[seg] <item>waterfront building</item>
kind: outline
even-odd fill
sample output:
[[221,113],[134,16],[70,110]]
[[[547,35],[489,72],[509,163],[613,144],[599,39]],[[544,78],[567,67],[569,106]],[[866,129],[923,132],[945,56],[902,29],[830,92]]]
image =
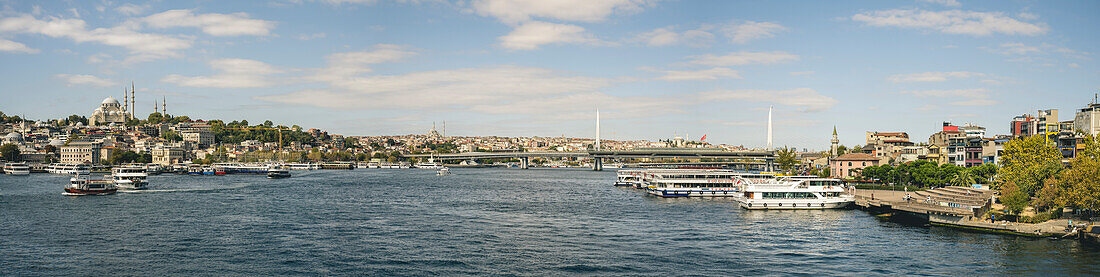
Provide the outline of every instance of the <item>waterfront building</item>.
[[1043,134],[1049,136],[1057,135],[1059,131],[1058,109],[1050,109],[1046,110],[1038,110],[1036,118],[1036,134]]
[[[949,163],[961,166],[965,166],[966,138],[966,133],[960,131],[960,127],[953,125],[949,122],[943,122],[942,130],[931,135],[929,139],[929,145],[937,147],[938,163]],[[977,132],[975,129],[971,132]]]
[[834,178],[838,178],[849,179],[859,175],[859,170],[868,166],[876,166],[880,164],[880,159],[864,153],[848,153],[835,158],[830,161],[830,175]]
[[1012,136],[1017,137],[1026,136],[1030,136],[1036,134],[1038,129],[1037,122],[1036,118],[1028,114],[1025,114],[1014,117],[1010,125],[1010,132]]
[[102,144],[100,141],[90,140],[74,140],[64,145],[59,149],[60,153],[60,159],[62,163],[74,164],[85,163],[99,163],[101,155],[100,150]]
[[909,139],[908,133],[903,132],[878,132],[866,131],[866,144],[862,152],[878,157],[883,164],[891,161],[898,162],[904,148],[915,145]]
[[1077,130],[1095,135],[1100,134],[1100,103],[1096,103],[1096,99],[1095,101],[1086,107],[1079,110],[1076,114],[1074,121],[1074,130]]
[[987,163],[1000,164],[1001,155],[1003,151],[1003,145],[1012,139],[1008,136],[999,136],[996,138],[984,138],[982,142],[982,148],[981,155],[982,163]]
[[158,147],[151,150],[152,159],[153,163],[164,165],[173,165],[171,164],[182,162],[184,158],[184,152],[181,148],[173,147]]
[[101,102],[101,105],[94,110],[89,120],[90,125],[95,126],[105,126],[112,123],[123,124],[131,117],[123,108],[121,103],[112,97],[108,97]]
[[181,136],[184,142],[193,142],[201,147],[214,145],[215,141],[215,137],[212,131],[206,130],[194,130],[190,131],[184,131],[180,133]]

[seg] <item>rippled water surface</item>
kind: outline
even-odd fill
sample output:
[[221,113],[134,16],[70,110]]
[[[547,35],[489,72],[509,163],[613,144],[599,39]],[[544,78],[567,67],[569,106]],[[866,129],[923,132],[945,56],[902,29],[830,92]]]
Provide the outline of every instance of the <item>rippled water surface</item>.
[[660,199],[633,189],[611,187],[615,173],[579,170],[453,169],[451,176],[436,176],[432,170],[361,170],[349,171],[293,171],[293,178],[272,181],[259,176],[151,176],[150,191],[99,196],[74,197],[60,195],[68,177],[56,175],[0,176],[0,275],[468,275],[770,275],[1095,275],[1100,274],[1100,250],[1071,240],[1051,240],[962,232],[947,228],[903,225],[878,219],[858,210],[798,211],[747,211],[724,199]]

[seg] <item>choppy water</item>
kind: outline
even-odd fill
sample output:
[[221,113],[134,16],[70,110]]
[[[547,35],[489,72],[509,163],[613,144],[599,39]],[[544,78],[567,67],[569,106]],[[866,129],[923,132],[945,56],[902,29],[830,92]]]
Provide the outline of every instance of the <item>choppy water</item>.
[[453,169],[451,176],[436,176],[432,170],[362,170],[348,171],[295,171],[291,179],[269,180],[259,176],[151,176],[150,191],[91,197],[62,196],[61,190],[68,177],[54,175],[0,176],[0,275],[145,275],[601,275],[926,275],[1100,275],[1100,250],[1071,240],[1050,240],[964,232],[938,227],[909,226],[880,220],[858,210],[801,211],[745,211],[727,199],[659,199],[633,189],[611,187],[615,173],[574,170]]

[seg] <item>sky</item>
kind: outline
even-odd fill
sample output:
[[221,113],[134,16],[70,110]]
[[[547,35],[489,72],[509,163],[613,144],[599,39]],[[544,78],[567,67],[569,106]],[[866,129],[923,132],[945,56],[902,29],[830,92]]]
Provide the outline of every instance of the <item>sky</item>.
[[166,99],[168,113],[199,119],[246,120],[323,129],[337,134],[370,136],[426,133],[433,123],[446,121],[447,136],[595,136],[595,110],[600,109],[602,138],[623,140],[707,137],[707,142],[763,147],[769,107],[774,107],[774,145],[827,150],[834,125],[844,145],[864,144],[864,131],[905,131],[916,142],[923,142],[945,122],[985,126],[990,135],[1007,133],[1011,117],[1041,109],[1060,109],[1060,120],[1072,120],[1074,111],[1089,104],[1099,89],[1100,1],[969,1],[963,0],[831,1],[474,0],[470,1],[300,0],[240,1],[8,1],[0,3],[0,112],[36,119],[62,118],[72,114],[88,116],[108,95],[120,99],[131,82],[137,87],[136,112],[141,118],[152,112],[154,100]]

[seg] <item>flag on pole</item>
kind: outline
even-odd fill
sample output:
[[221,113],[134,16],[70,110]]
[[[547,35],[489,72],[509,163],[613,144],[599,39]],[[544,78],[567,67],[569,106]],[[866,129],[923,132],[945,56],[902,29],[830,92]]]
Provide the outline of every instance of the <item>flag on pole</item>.
[[703,141],[705,141],[707,137],[707,136],[705,133],[704,136],[702,136],[700,140]]

